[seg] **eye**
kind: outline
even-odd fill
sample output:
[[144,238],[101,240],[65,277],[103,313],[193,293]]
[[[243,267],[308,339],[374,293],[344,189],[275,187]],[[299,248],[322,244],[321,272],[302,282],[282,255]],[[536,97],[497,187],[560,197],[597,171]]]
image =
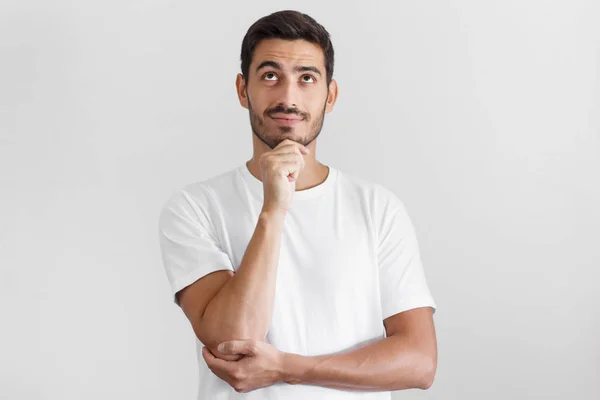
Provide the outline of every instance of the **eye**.
[[[308,74],[302,76],[302,82],[307,83],[313,83],[315,80],[313,76]],[[308,78],[312,80],[306,80],[303,78]]]
[[[264,79],[267,77],[276,77],[276,74],[272,72],[268,72],[263,75],[263,79]],[[273,79],[267,79],[265,80],[271,81],[275,79]]]

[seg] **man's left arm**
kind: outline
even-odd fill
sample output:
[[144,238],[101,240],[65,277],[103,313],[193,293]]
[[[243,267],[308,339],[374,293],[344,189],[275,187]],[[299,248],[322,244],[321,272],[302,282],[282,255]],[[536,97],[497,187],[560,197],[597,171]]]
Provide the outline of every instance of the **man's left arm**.
[[389,391],[413,388],[427,389],[432,385],[437,367],[437,343],[431,307],[424,307],[410,310],[396,314],[384,320],[387,337],[351,351],[329,355],[303,356],[292,354],[284,354],[283,373],[283,380],[292,384],[313,384],[340,389],[380,391]]

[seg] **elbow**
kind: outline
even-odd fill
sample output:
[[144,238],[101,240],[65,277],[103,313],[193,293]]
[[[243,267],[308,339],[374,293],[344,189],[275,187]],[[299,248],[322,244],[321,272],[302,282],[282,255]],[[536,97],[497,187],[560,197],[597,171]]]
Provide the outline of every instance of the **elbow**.
[[218,345],[226,341],[244,339],[254,339],[264,341],[267,334],[243,327],[228,327],[217,324],[212,325],[204,324],[204,330],[196,330],[196,335],[201,342],[217,357],[229,361],[236,361],[244,357],[240,355],[227,355],[217,350]]
[[437,368],[437,362],[435,357],[424,357],[421,366],[421,372],[420,376],[421,378],[418,387],[419,389],[426,390],[432,386],[434,381]]
[[197,335],[198,338],[204,345],[214,356],[223,360],[230,361],[238,361],[245,356],[238,354],[225,354],[218,350],[218,346],[222,343],[231,340],[236,340],[242,337],[235,334],[220,332],[215,332],[215,333],[201,337]]
[[[262,341],[266,341],[266,337],[269,327],[265,322],[252,316],[248,317],[238,318],[234,321],[230,319],[224,319],[218,314],[212,311],[204,314],[196,324],[204,329],[197,329],[204,331],[204,338],[211,344],[217,345],[225,341],[247,339],[252,339]],[[209,345],[197,335],[202,342]]]
[[429,389],[433,384],[437,367],[437,362],[435,357],[431,357],[428,355],[417,356],[418,362],[416,359],[410,366],[410,374],[406,374],[406,369],[401,373],[397,373],[398,378],[394,383],[390,390],[420,389],[425,390]]

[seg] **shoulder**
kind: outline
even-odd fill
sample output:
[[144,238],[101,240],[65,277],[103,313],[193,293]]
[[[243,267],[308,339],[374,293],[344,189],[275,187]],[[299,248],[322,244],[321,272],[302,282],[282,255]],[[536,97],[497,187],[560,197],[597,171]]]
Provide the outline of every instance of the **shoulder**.
[[396,192],[380,183],[349,173],[338,170],[340,184],[354,194],[360,196],[372,207],[377,210],[386,210],[391,211],[400,208],[404,208],[404,203]]
[[175,210],[184,210],[197,214],[213,207],[218,203],[219,199],[227,196],[232,189],[233,184],[236,178],[237,167],[208,178],[188,183],[172,191],[162,205],[162,212],[168,209]]

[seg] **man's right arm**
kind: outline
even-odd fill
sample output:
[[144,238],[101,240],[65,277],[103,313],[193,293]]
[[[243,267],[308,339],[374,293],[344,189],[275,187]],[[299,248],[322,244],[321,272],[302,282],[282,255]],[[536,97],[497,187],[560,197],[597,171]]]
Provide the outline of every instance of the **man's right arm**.
[[190,321],[197,337],[217,357],[230,360],[236,360],[242,357],[223,354],[217,350],[217,345],[224,341],[237,339],[250,338],[264,341],[271,321],[276,282],[281,237],[285,213],[281,212],[263,210],[259,216],[255,230],[245,252],[240,265],[235,273],[229,270],[216,271],[201,278],[177,293],[179,302],[185,314]]

